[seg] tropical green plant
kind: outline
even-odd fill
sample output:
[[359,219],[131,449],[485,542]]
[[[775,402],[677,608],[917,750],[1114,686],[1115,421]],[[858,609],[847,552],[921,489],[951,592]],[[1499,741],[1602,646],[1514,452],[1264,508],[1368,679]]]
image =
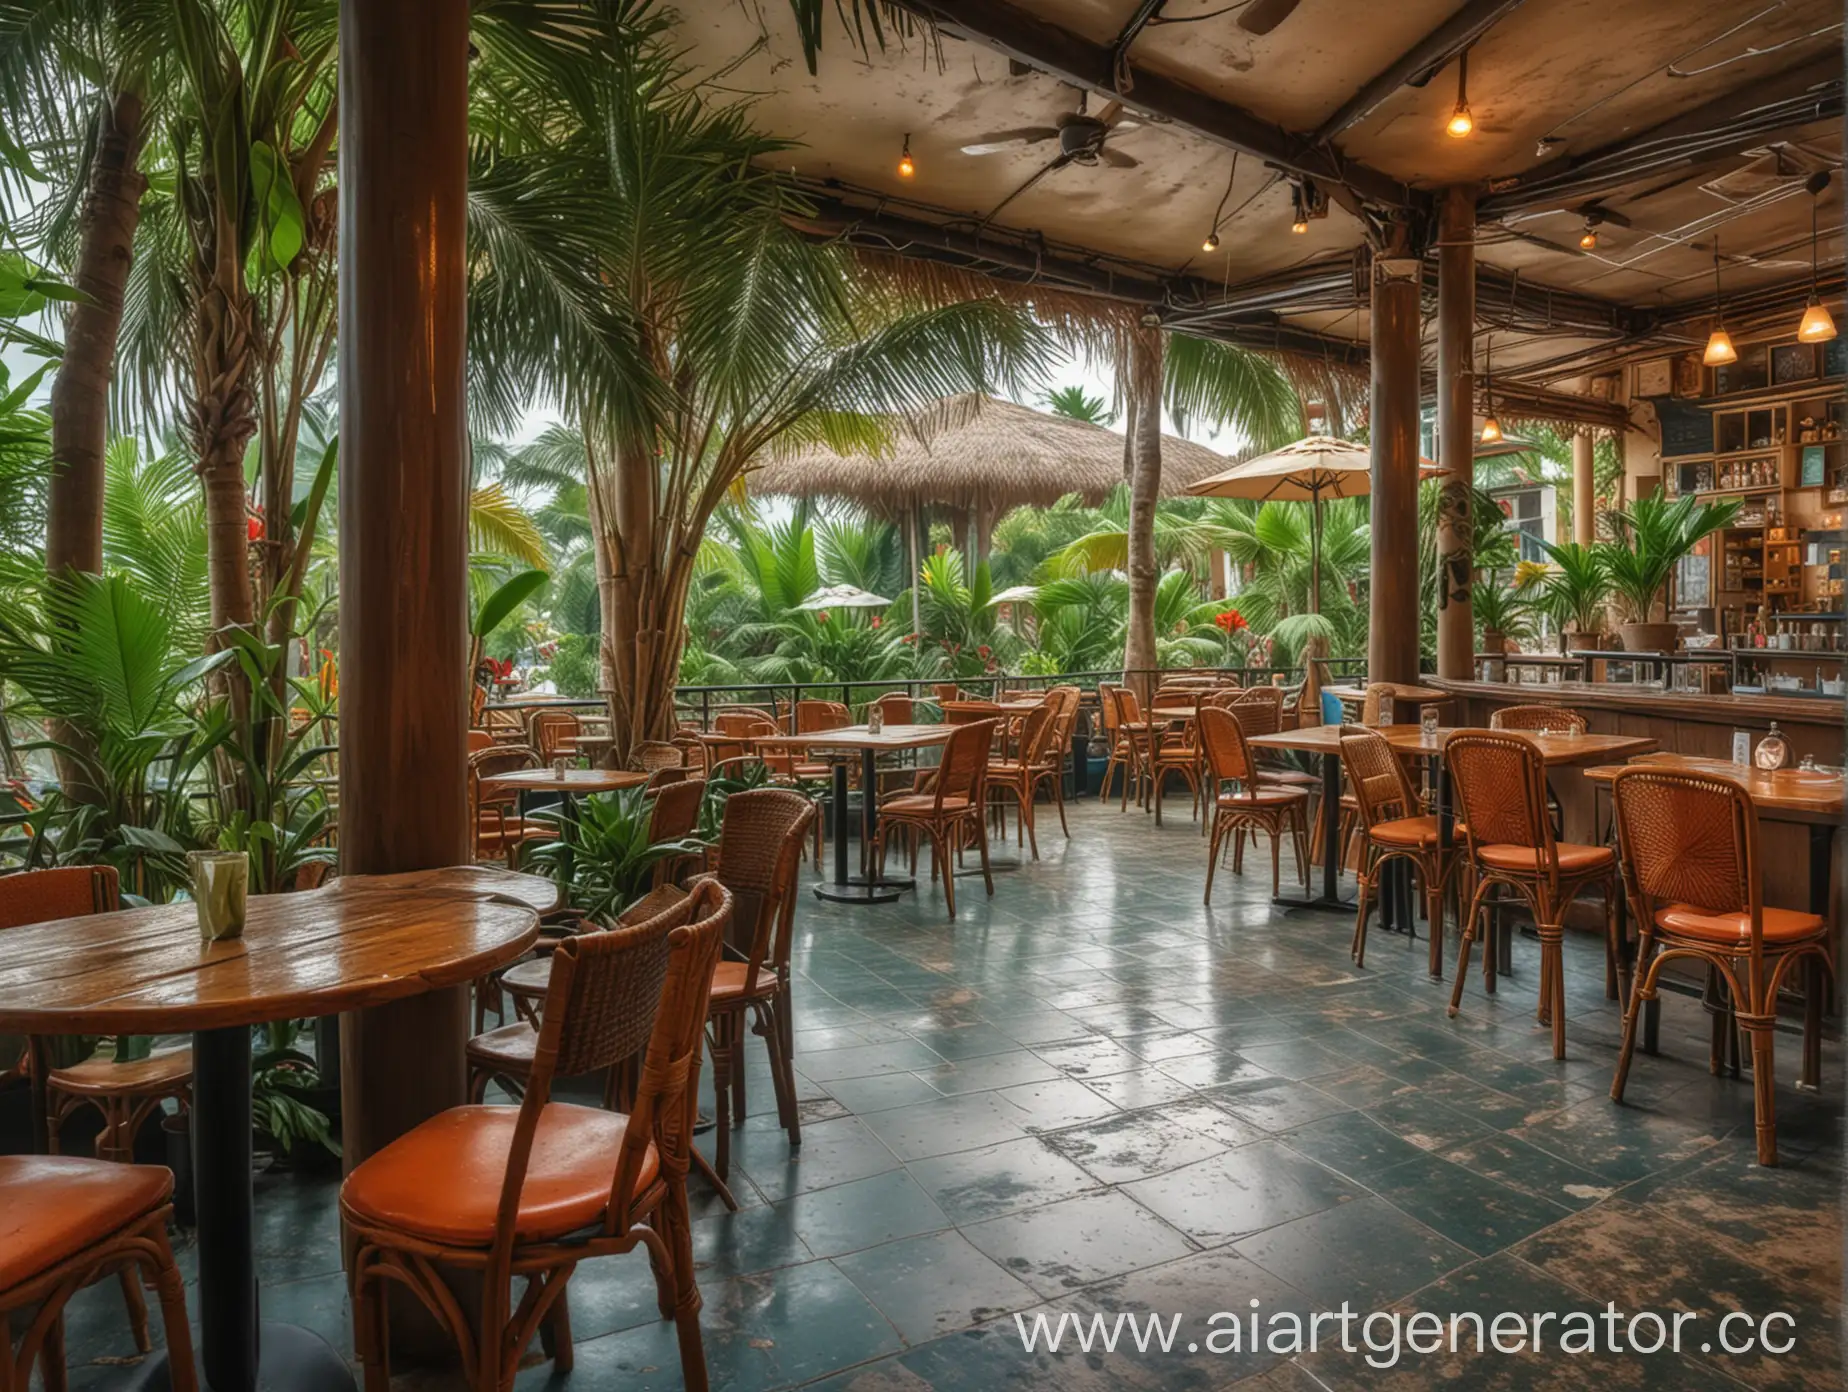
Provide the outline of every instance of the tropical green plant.
[[1107,427],[1114,422],[1116,415],[1103,398],[1091,396],[1078,384],[1049,390],[1042,398],[1044,404],[1051,413],[1065,418]]
[[1498,633],[1505,638],[1518,641],[1529,638],[1535,633],[1532,620],[1534,609],[1532,601],[1512,586],[1499,584],[1492,575],[1477,583],[1472,589],[1472,614],[1479,634]]
[[1614,510],[1607,515],[1612,533],[1610,541],[1598,543],[1607,563],[1612,589],[1625,602],[1634,622],[1649,623],[1658,598],[1665,600],[1664,591],[1678,564],[1708,535],[1729,525],[1740,511],[1740,499],[1703,501],[1691,494],[1669,501],[1659,487],[1652,495],[1639,499],[1628,510]]
[[706,524],[751,467],[772,452],[820,441],[848,450],[884,443],[897,417],[959,392],[1008,390],[1035,375],[1048,356],[1048,335],[1025,311],[994,296],[934,298],[933,284],[872,273],[845,247],[808,241],[789,225],[810,210],[809,199],[779,166],[784,143],[754,131],[744,106],[693,80],[660,35],[639,24],[594,39],[597,79],[542,145],[483,153],[471,175],[472,302],[495,310],[470,316],[472,384],[479,399],[515,418],[535,395],[549,396],[584,438],[607,669],[600,682],[612,695],[612,729],[619,747],[669,733],[685,635],[684,608]]
[[1572,542],[1552,543],[1541,540],[1541,545],[1553,564],[1539,583],[1538,605],[1563,630],[1569,626],[1581,634],[1603,634],[1607,620],[1607,605],[1612,592],[1609,558],[1605,550],[1597,545]]
[[716,845],[721,834],[725,804],[732,794],[771,786],[772,776],[769,767],[760,761],[733,761],[714,776],[706,777],[699,814],[700,837],[709,845]]
[[534,811],[532,818],[558,828],[559,839],[528,848],[528,859],[567,885],[565,901],[606,925],[644,893],[656,866],[668,859],[701,854],[707,843],[695,837],[652,840],[653,796],[639,787],[577,799],[574,815],[563,806]]
[[515,611],[545,585],[549,577],[545,571],[526,570],[510,577],[485,596],[470,618],[469,626],[470,646],[468,671],[471,682],[482,661],[483,647],[491,635],[511,618]]
[[951,676],[968,677],[991,674],[1001,669],[1020,647],[1020,640],[1001,625],[992,602],[993,589],[987,562],[978,562],[973,577],[966,581],[963,555],[955,549],[943,549],[926,558],[920,571],[920,604],[923,632],[917,638],[919,664],[932,663]]
[[66,572],[0,594],[0,684],[9,684],[22,697],[16,713],[73,731],[77,739],[21,741],[20,752],[55,751],[76,768],[85,785],[83,797],[57,792],[20,822],[28,832],[27,864],[111,864],[128,892],[161,901],[186,882],[185,852],[213,843],[190,798],[198,774],[227,734],[224,728],[204,729],[193,715],[202,684],[211,673],[236,659],[228,652],[184,662],[176,658],[171,627],[162,611],[123,577]]
[[330,1118],[311,1103],[308,1094],[320,1085],[321,1077],[314,1058],[289,1046],[259,1050],[252,1056],[252,1125],[255,1132],[272,1140],[284,1155],[292,1154],[296,1145],[306,1142],[322,1147],[336,1155],[342,1154],[340,1141],[332,1135]]

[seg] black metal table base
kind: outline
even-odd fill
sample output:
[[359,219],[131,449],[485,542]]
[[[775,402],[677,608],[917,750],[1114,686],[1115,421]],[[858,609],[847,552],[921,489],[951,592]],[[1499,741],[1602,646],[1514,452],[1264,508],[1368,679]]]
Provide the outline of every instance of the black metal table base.
[[1281,909],[1347,913],[1356,912],[1356,901],[1342,896],[1340,885],[1342,853],[1339,830],[1339,814],[1341,790],[1341,773],[1338,755],[1325,754],[1319,757],[1322,780],[1323,857],[1321,893],[1311,896],[1274,896],[1273,905]]
[[[300,1326],[265,1321],[260,1325],[258,1365],[254,1385],[255,1392],[355,1392],[357,1385],[347,1362],[324,1338]],[[125,1392],[170,1392],[171,1380],[168,1359],[164,1350],[152,1355],[134,1368],[122,1382],[114,1384]],[[199,1388],[220,1392],[219,1385],[209,1381],[202,1349],[197,1374]]]
[[816,897],[828,902],[870,904],[894,902],[915,885],[913,881],[867,880],[857,877],[841,882],[831,880],[815,884],[813,891]]

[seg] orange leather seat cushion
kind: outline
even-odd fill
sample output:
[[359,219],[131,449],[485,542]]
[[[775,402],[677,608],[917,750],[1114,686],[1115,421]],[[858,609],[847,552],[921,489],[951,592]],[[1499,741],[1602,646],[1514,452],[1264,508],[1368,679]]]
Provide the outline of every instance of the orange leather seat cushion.
[[73,1156],[26,1156],[0,1155],[0,1292],[13,1287],[53,1267],[166,1203],[172,1192],[172,1173],[164,1167],[120,1164]]
[[[1560,842],[1555,845],[1560,872],[1572,876],[1615,865],[1615,853],[1608,847],[1582,845]],[[1492,868],[1518,872],[1538,873],[1540,866],[1540,851],[1536,848],[1505,844],[1492,844],[1476,848],[1482,863]]]
[[[493,1241],[496,1214],[519,1109],[505,1106],[462,1106],[439,1113],[365,1160],[349,1174],[342,1187],[342,1206],[359,1220],[454,1246],[485,1247]],[[624,1115],[588,1107],[551,1102],[541,1111],[515,1227],[518,1242],[544,1242],[597,1223],[605,1210],[629,1118]],[[652,1183],[658,1172],[658,1156],[650,1143],[637,1180],[638,1190]]]
[[[1720,945],[1750,946],[1750,916],[1744,910],[1714,914],[1689,904],[1674,904],[1658,910],[1655,916],[1657,924],[1665,931],[1682,937]],[[1802,911],[1764,907],[1762,923],[1764,941],[1771,943],[1793,943],[1821,936],[1826,932],[1826,920],[1820,916]]]
[[1221,793],[1217,799],[1220,805],[1232,808],[1274,808],[1306,801],[1306,793],[1300,788],[1260,786],[1253,791],[1245,793]]
[[1012,780],[1019,777],[1023,770],[1023,765],[1017,760],[1000,760],[991,762],[986,766],[989,776]]
[[[880,805],[881,814],[915,815],[929,815],[935,805],[934,795],[907,794],[890,799]],[[946,814],[966,810],[971,806],[967,797],[950,797],[943,800],[942,809]]]
[[709,998],[715,1002],[743,998],[766,997],[775,993],[778,985],[778,979],[775,972],[760,966],[752,989],[747,990],[748,962],[727,960],[717,965]]
[[1400,847],[1435,846],[1439,838],[1439,824],[1436,816],[1422,815],[1382,822],[1366,829],[1371,840],[1384,845]]

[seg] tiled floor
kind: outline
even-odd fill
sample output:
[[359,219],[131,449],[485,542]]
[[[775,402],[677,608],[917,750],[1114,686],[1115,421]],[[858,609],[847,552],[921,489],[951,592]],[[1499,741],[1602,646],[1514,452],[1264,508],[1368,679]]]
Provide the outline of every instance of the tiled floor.
[[[1569,1059],[1557,1064],[1533,1019],[1534,943],[1517,942],[1514,977],[1492,1001],[1472,979],[1459,1018],[1445,1018],[1447,988],[1424,975],[1425,946],[1376,933],[1364,972],[1350,969],[1347,917],[1273,912],[1258,876],[1221,877],[1213,907],[1201,907],[1204,844],[1182,815],[1158,831],[1142,813],[1076,806],[1071,841],[1043,834],[1043,861],[1001,876],[992,901],[965,879],[961,920],[949,924],[936,894],[867,910],[802,901],[796,995],[805,1144],[793,1155],[772,1114],[768,1073],[753,1055],[752,1115],[735,1152],[736,1216],[695,1189],[706,1348],[715,1387],[820,1386],[836,1392],[1011,1388],[1111,1389],[1518,1388],[1840,1387],[1841,1051],[1828,1048],[1823,1098],[1779,1086],[1781,1169],[1753,1164],[1751,1083],[1706,1075],[1706,1017],[1694,1000],[1665,1000],[1662,1058],[1638,1058],[1626,1107],[1607,1100],[1619,1026],[1594,940],[1569,941]],[[1727,1357],[1694,1343],[1653,1355],[1406,1355],[1390,1370],[1326,1345],[1313,1354],[1209,1351],[1210,1314],[1356,1308],[1451,1312],[1698,1311],[1712,1325],[1727,1308],[1792,1313],[1797,1343],[1782,1357]],[[265,1316],[309,1324],[350,1348],[330,1182],[266,1176],[258,1197]],[[660,1323],[641,1256],[583,1267],[571,1284],[579,1387],[646,1390],[681,1385],[671,1326]],[[1175,1353],[1024,1353],[1014,1313],[1185,1313]],[[114,1290],[88,1291],[72,1320],[75,1384],[102,1386],[127,1343]],[[1796,1073],[1796,1036],[1779,1036],[1781,1083]],[[546,1385],[550,1367],[535,1364],[521,1387]]]

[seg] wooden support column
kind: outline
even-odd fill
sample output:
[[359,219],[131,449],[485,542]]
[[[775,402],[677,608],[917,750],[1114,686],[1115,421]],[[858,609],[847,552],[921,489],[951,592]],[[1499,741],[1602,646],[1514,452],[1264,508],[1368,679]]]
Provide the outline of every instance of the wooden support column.
[[[340,650],[340,825],[343,871],[352,874],[400,871],[465,862],[469,851],[465,801],[467,502],[469,480],[464,385],[464,245],[469,34],[467,0],[341,0],[339,76]],[[405,1130],[465,1098],[466,990],[459,987],[352,1014],[342,1019],[343,1141],[348,1168]]]
[[1371,269],[1371,521],[1369,681],[1415,682],[1419,669],[1418,484],[1420,406],[1420,262],[1410,251],[1407,228],[1396,224],[1390,246],[1375,253]]
[[1473,333],[1475,316],[1474,195],[1468,188],[1456,187],[1444,191],[1440,209],[1437,398],[1438,461],[1444,472],[1437,521],[1437,672],[1442,677],[1466,681],[1474,675],[1472,508],[1474,425]]
[[1572,457],[1573,540],[1581,544],[1588,544],[1596,540],[1596,517],[1594,455],[1594,437],[1589,430],[1581,430],[1572,437]]

